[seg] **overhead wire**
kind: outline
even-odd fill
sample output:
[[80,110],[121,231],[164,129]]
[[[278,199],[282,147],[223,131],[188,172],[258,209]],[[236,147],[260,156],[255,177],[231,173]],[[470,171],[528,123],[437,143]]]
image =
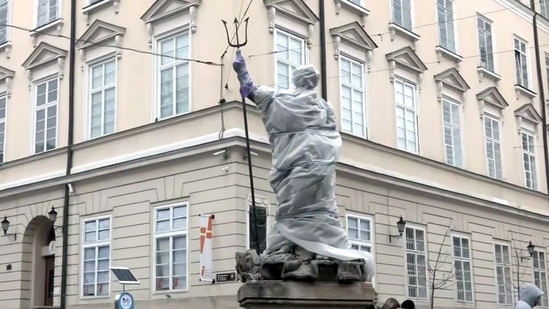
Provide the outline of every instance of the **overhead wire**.
[[[223,64],[205,60],[189,58],[185,58],[161,54],[149,51],[142,50],[134,48],[114,45],[110,44],[104,44],[96,42],[85,40],[80,39],[75,43],[87,43],[94,46],[107,47],[114,48],[122,50],[130,51],[136,53],[154,56],[173,59],[172,60],[193,62],[206,65],[213,66],[222,66]],[[0,26],[3,26],[23,31],[30,33],[37,33],[41,35],[52,37],[65,39],[70,40],[70,37],[60,34],[54,34],[44,31],[30,29],[12,24],[0,24]]]
[[[390,68],[382,68],[384,69],[370,70],[366,70],[361,72],[362,74],[367,75],[377,73],[390,71]],[[434,64],[438,64],[444,62],[452,62],[452,60],[444,59],[437,60],[428,62],[422,62],[426,65]],[[479,54],[466,56],[461,57],[462,61],[467,60],[474,59],[480,57],[480,53]],[[500,54],[510,52],[514,52],[516,49],[510,49],[506,50],[501,50],[492,52],[492,54]],[[353,73],[348,74],[340,74],[327,77],[327,79],[333,79],[337,78],[346,77]],[[549,46],[549,43],[540,45],[540,47],[544,47]],[[275,86],[278,84],[266,84],[266,86]],[[533,49],[535,46],[528,46],[527,49]]]

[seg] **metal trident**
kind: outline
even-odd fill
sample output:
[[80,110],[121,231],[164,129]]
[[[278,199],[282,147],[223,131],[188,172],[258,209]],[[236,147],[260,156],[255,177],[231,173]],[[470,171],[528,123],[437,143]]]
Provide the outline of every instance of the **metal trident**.
[[248,35],[248,25],[249,17],[244,20],[245,29],[244,33],[245,37],[244,38],[244,42],[240,41],[239,33],[239,29],[241,25],[236,17],[233,22],[235,29],[236,43],[232,43],[231,40],[228,29],[227,22],[223,20],[222,21],[224,25],[229,46],[238,48],[242,47],[246,45],[248,40],[247,33]]
[[[246,146],[248,166],[250,187],[251,192],[252,206],[251,210],[253,219],[253,233],[252,235],[255,242],[255,249],[258,255],[261,254],[260,249],[258,225],[258,219],[256,209],[255,194],[253,174],[253,169],[251,155],[251,151],[246,106],[245,97],[242,97],[243,113],[245,133]],[[248,23],[249,17],[243,21],[245,26],[244,33],[244,41],[241,41],[239,34],[239,29],[241,25],[236,17],[233,22],[235,29],[236,43],[232,43],[228,28],[226,21],[222,20],[225,28],[228,44],[230,47],[240,48],[246,45],[248,40]]]

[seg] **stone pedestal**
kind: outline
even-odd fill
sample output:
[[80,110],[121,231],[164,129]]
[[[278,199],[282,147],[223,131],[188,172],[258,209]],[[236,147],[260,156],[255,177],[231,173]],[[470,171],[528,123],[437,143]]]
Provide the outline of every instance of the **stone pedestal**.
[[376,300],[376,294],[373,286],[369,283],[340,284],[333,282],[324,282],[318,281],[313,283],[294,281],[255,280],[247,282],[241,286],[238,292],[238,301],[241,307],[249,309],[299,309],[303,308],[318,309],[333,309],[338,308],[355,309],[365,309],[369,305],[375,304]]

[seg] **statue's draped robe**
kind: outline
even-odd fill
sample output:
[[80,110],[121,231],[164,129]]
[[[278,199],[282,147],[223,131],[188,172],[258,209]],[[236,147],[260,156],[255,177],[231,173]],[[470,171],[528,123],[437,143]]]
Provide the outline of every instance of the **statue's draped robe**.
[[336,127],[335,115],[332,105],[321,98],[312,90],[299,89],[294,91],[279,92],[264,85],[255,89],[251,96],[261,112],[261,116],[269,136],[272,152],[273,165],[269,177],[271,185],[277,197],[278,207],[275,223],[268,237],[266,253],[270,253],[290,244],[296,244],[311,252],[341,260],[365,259],[368,276],[374,276],[375,270],[372,255],[367,252],[352,250],[345,231],[341,223],[335,197],[335,172],[342,143],[341,137]]

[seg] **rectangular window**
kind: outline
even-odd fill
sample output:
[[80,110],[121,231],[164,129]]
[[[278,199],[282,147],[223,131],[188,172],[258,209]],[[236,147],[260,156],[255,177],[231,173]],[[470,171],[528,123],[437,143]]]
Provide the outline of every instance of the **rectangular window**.
[[395,93],[396,109],[397,131],[397,145],[399,149],[418,154],[417,118],[416,89],[416,85],[399,79],[395,79]]
[[548,19],[549,19],[549,0],[540,0],[540,14],[544,17]]
[[347,58],[342,56],[340,59],[340,65],[341,69],[340,76],[341,87],[342,119],[342,130],[359,136],[365,136],[366,131],[365,124],[365,97],[364,64]]
[[111,246],[111,218],[102,218],[98,219],[84,220],[84,238],[82,247],[83,255],[83,280],[82,284],[83,296],[108,296],[110,291],[109,287],[110,279],[110,270],[109,270],[111,258],[110,252]]
[[37,27],[40,27],[49,23],[59,18],[59,0],[38,0],[37,21]]
[[188,255],[187,250],[187,236],[188,232],[187,203],[182,205],[163,207],[155,209],[155,229],[154,233],[155,243],[155,267],[154,271],[156,282],[155,291],[164,291],[187,290],[187,285],[188,263],[187,259]]
[[500,304],[509,305],[513,303],[513,299],[512,290],[513,289],[510,256],[510,250],[508,245],[499,244],[495,244],[495,259],[496,277],[497,299],[497,303]]
[[453,0],[437,0],[438,27],[439,29],[439,41],[441,46],[453,52],[457,51],[456,50],[455,35],[454,23]]
[[522,152],[524,172],[525,182],[525,186],[530,189],[537,190],[537,176],[536,163],[535,148],[534,135],[530,134],[526,132],[521,132],[522,142]]
[[443,97],[442,103],[443,105],[443,115],[444,137],[446,159],[446,163],[458,167],[463,167],[463,163],[461,133],[461,105],[458,103],[447,98]]
[[8,26],[10,18],[9,15],[9,0],[0,0],[0,44],[2,44],[8,41],[9,31],[9,26]]
[[482,16],[477,16],[477,27],[479,44],[480,60],[481,61],[480,66],[491,72],[495,72],[494,53],[493,49],[492,26],[492,22]]
[[372,252],[373,235],[372,230],[372,220],[367,218],[352,216],[347,216],[347,229],[348,237],[352,247],[352,249],[361,251]]
[[425,232],[421,229],[406,227],[405,236],[406,234],[406,258],[408,297],[412,298],[427,299],[427,265],[425,239]]
[[188,59],[190,56],[190,39],[189,32],[185,31],[158,41],[158,49],[161,56],[158,61],[159,73],[158,71],[159,85],[159,109],[158,114],[161,119],[190,112],[190,65]]
[[109,59],[104,61],[91,65],[89,70],[90,88],[90,110],[89,114],[90,132],[90,138],[94,138],[109,134],[114,132],[115,124],[116,94],[116,59]]
[[457,299],[460,301],[469,302],[473,302],[472,274],[470,244],[470,242],[468,238],[460,236],[453,236],[454,267],[455,277],[455,281],[457,289]]
[[58,76],[36,84],[34,90],[35,88],[34,129],[34,152],[35,154],[55,149],[57,144],[57,116],[58,94]]
[[541,298],[541,303],[537,305],[545,308],[548,304],[548,299],[547,292],[548,294],[547,284],[547,280],[546,261],[545,252],[537,250],[535,250],[532,256],[533,268],[534,284],[544,292],[544,294]]
[[362,0],[347,0],[350,2],[357,5],[362,6]]
[[500,128],[500,120],[485,114],[484,117],[485,144],[486,150],[486,155],[488,170],[488,176],[497,179],[502,179],[502,168],[501,151]]
[[305,64],[305,42],[303,39],[285,32],[277,29],[276,32],[276,45],[277,55],[276,60],[277,82],[278,89],[289,89],[293,88],[292,75],[294,70],[299,66]]
[[3,163],[5,158],[5,153],[6,133],[6,127],[7,105],[7,96],[3,93],[0,97],[0,163]]
[[[255,213],[255,217],[253,211],[251,201],[248,208],[248,248],[254,250],[256,249],[256,244],[255,231],[257,231],[257,234],[260,252],[261,253],[266,250],[267,244],[267,224],[268,218],[267,207],[258,205],[256,203]],[[255,218],[257,216],[257,221]]]
[[517,84],[525,88],[529,88],[528,65],[527,54],[526,50],[527,50],[526,42],[523,41],[517,38],[514,38],[514,52],[515,60],[516,80]]
[[411,0],[392,0],[392,19],[394,23],[412,32],[412,15]]

